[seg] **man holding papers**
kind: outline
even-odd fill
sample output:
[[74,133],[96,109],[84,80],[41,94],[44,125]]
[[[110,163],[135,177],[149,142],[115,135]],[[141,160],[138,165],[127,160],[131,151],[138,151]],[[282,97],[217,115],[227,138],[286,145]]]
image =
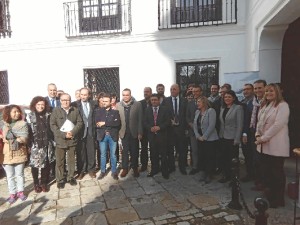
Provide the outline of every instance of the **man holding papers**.
[[[56,148],[55,152],[56,158],[56,175],[57,187],[61,189],[65,187],[65,181],[69,182],[71,186],[72,185],[77,185],[76,179],[74,178],[75,166],[75,149],[78,139],[78,135],[83,125],[82,119],[77,108],[70,106],[71,102],[71,98],[69,94],[65,93],[60,97],[61,107],[54,108],[50,118],[50,125],[51,129],[54,134],[54,138],[56,143]],[[68,173],[66,179],[64,176],[64,170],[65,166],[64,164],[66,155],[67,153],[67,167]]]

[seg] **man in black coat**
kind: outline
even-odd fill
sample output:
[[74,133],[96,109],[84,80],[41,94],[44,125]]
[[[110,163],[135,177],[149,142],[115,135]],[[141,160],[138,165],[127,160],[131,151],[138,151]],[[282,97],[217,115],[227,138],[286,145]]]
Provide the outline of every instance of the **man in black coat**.
[[168,153],[167,151],[168,159],[168,163],[169,171],[171,172],[175,171],[175,164],[174,149],[179,156],[178,164],[180,172],[185,175],[187,174],[185,169],[187,160],[187,149],[185,131],[187,128],[186,116],[187,100],[184,98],[179,96],[180,89],[178,84],[172,84],[170,90],[171,95],[163,100],[162,105],[164,105],[168,108],[171,119],[171,125],[169,129],[168,138],[169,138],[168,145]]
[[[152,177],[159,172],[159,168],[161,168],[162,176],[166,179],[170,178],[169,177],[169,171],[167,163],[167,142],[168,128],[171,124],[171,120],[168,108],[164,106],[160,106],[159,97],[157,94],[152,94],[151,99],[151,105],[153,106],[147,108],[145,112],[144,125],[147,131],[148,138],[150,145],[151,172],[148,175],[148,177]],[[160,166],[159,159],[161,159],[161,167]]]

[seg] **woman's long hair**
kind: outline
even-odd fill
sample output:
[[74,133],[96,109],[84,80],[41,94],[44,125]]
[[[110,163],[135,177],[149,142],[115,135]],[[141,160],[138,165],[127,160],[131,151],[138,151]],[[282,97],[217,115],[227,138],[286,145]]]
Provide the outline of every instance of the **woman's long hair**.
[[270,90],[268,89],[273,88],[275,92],[275,96],[274,105],[275,107],[284,100],[283,95],[282,97],[282,92],[278,84],[273,83],[269,83],[271,84],[266,85],[265,89],[265,93],[263,98],[262,101],[261,107],[262,107],[267,104],[270,103],[266,98],[266,94],[267,90]]
[[11,115],[10,114],[13,108],[17,108],[20,113],[20,115],[17,121],[22,120],[23,116],[23,113],[20,106],[12,104],[13,105],[8,105],[4,107],[3,114],[3,121],[5,121],[7,123],[11,123],[12,121]]

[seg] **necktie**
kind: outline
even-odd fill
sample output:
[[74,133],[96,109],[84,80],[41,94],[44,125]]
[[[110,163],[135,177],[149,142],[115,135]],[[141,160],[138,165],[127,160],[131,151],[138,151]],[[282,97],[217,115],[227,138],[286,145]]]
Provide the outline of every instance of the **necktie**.
[[174,101],[174,122],[177,123],[178,123],[178,108],[177,103],[177,99],[175,96]]
[[89,114],[87,106],[87,102],[83,102],[83,110],[86,117],[87,118],[88,118],[88,114]]
[[54,108],[55,107],[54,100],[55,99],[51,99],[51,107]]
[[154,120],[154,124],[156,127],[157,115],[158,115],[157,111],[157,107],[154,107],[154,113],[153,111]]

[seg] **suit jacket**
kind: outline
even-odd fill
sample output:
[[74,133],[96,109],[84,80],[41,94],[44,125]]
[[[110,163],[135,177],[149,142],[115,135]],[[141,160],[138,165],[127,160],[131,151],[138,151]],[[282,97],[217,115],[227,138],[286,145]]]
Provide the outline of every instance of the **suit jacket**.
[[226,115],[225,120],[225,122],[223,118],[224,107],[221,108],[219,119],[220,119],[220,127],[219,136],[220,138],[229,139],[233,139],[235,143],[236,144],[240,144],[243,126],[243,118],[244,114],[243,112],[243,108],[241,105],[233,104],[230,108]]
[[203,135],[204,140],[208,141],[212,141],[217,140],[219,139],[216,128],[215,129],[216,123],[216,111],[212,108],[208,108],[210,109],[207,109],[201,119],[200,127],[198,127],[198,119],[200,114],[200,110],[197,110],[195,113],[194,124],[193,122],[195,137],[197,138],[201,137],[200,136],[198,129],[201,129]]
[[[131,106],[130,113],[129,122],[129,126],[131,134],[134,138],[137,138],[139,134],[142,135],[143,135],[143,112],[141,103],[135,100],[133,100],[133,102]],[[121,124],[121,129],[119,130],[119,134],[120,138],[124,138],[126,130],[126,125],[124,107],[122,101],[118,103],[117,103],[116,107],[120,114]]]
[[187,125],[189,129],[188,128],[189,134],[190,136],[194,136],[195,135],[194,133],[193,126],[191,127],[190,128],[189,123],[193,124],[195,116],[195,113],[197,109],[197,106],[195,102],[195,99],[191,100],[193,101],[188,102],[186,110],[186,119]]
[[[53,106],[52,108],[50,98],[51,97],[47,96],[45,98],[48,103],[50,107],[51,112],[53,110]],[[55,103],[56,107],[60,107],[61,105],[60,99],[59,98],[55,98]]]
[[[186,115],[187,105],[187,101],[186,99],[178,96],[177,98],[179,97],[179,105],[178,116],[179,128],[183,130],[183,131],[187,128]],[[173,108],[173,98],[174,97],[170,96],[166,98],[165,98],[162,103],[161,106],[165,106],[168,108],[171,119],[173,119],[175,116]]]
[[96,127],[97,133],[97,139],[98,141],[102,141],[105,136],[105,132],[109,132],[112,139],[116,142],[118,141],[119,137],[119,130],[121,126],[121,123],[119,111],[111,109],[107,111],[105,108],[99,108],[99,107],[95,109],[95,119],[94,124],[101,121],[106,123],[105,124],[105,125],[101,127]]
[[290,149],[288,130],[288,126],[289,116],[290,112],[288,104],[286,102],[282,102],[276,107],[272,106],[268,111],[264,117],[262,117],[262,113],[266,108],[265,106],[261,108],[258,115],[258,119],[256,135],[261,135],[261,140],[265,143],[257,146],[257,151],[261,152],[268,155],[277,156],[288,157],[290,152],[289,147]]
[[84,113],[83,106],[81,100],[78,100],[76,103],[77,105],[76,109],[77,108],[82,119],[84,123],[83,129],[81,131],[82,138],[85,138],[87,134],[88,134],[93,137],[95,136],[95,130],[94,115],[94,111],[96,107],[96,105],[95,101],[91,100],[92,101],[88,101],[89,107],[90,108],[88,117],[86,118],[85,114]]
[[250,128],[250,124],[251,118],[253,107],[253,98],[249,99],[251,100],[245,99],[244,99],[240,102],[244,104],[244,116],[243,129],[243,133],[249,134]]
[[[57,108],[54,108],[52,113],[50,117],[50,127],[54,135],[54,139],[56,143],[56,146],[60,148],[66,148],[71,146],[75,146],[77,143],[81,129],[82,129],[83,123],[82,119],[77,108],[73,107],[70,108],[68,114],[66,114],[65,110],[60,107],[55,107]],[[67,118],[69,120],[76,126],[72,129],[73,138],[71,139],[67,139],[65,138],[66,134],[65,132],[61,131],[60,130]]]
[[153,109],[152,107],[148,107],[145,112],[144,125],[144,126],[147,131],[148,138],[149,142],[153,141],[155,136],[156,135],[157,135],[161,138],[167,138],[168,130],[171,124],[171,119],[170,115],[169,110],[167,107],[163,106],[159,106],[159,108],[157,116],[156,125],[160,127],[160,129],[156,134],[152,132],[151,131],[151,127],[155,126],[154,125],[154,120]]

